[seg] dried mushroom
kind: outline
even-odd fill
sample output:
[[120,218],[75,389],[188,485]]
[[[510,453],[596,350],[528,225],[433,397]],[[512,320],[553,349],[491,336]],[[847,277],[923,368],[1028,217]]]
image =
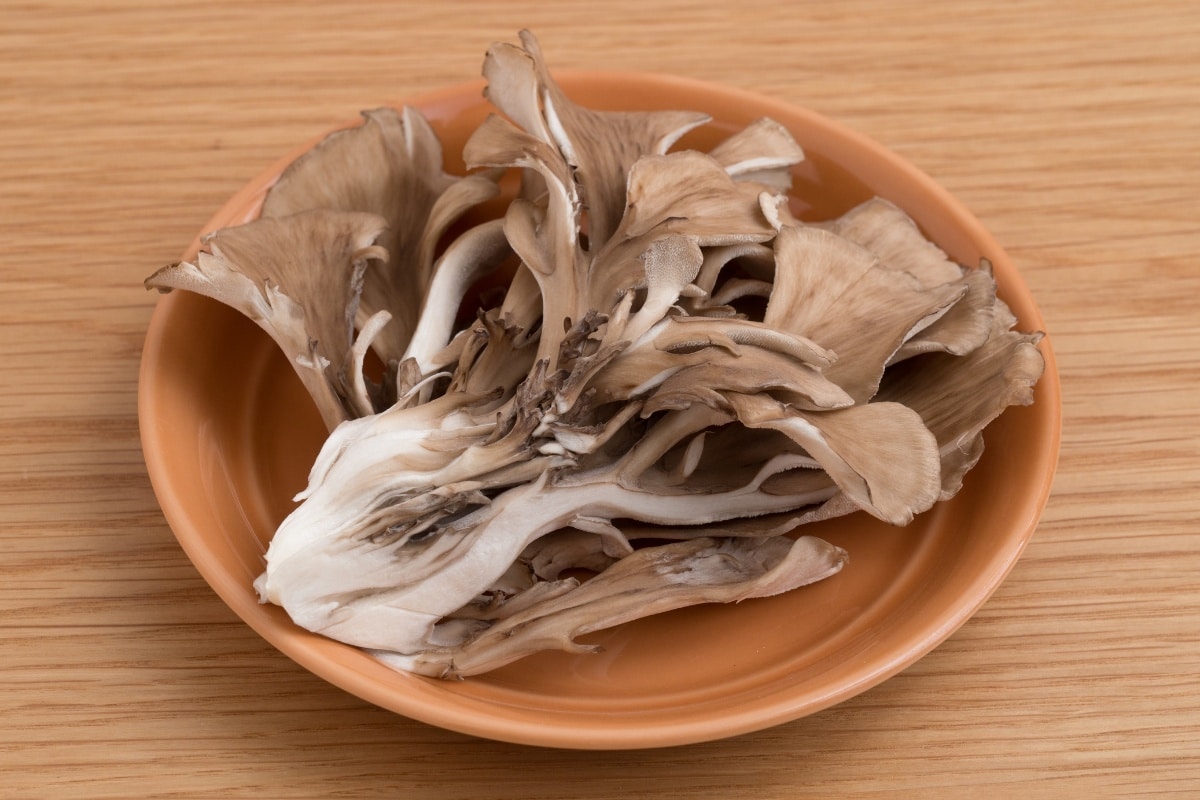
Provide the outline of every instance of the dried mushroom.
[[[248,314],[276,338],[313,396],[331,430],[296,508],[277,529],[255,588],[303,627],[370,650],[397,667],[444,678],[478,674],[542,649],[589,650],[577,637],[642,616],[701,602],[730,602],[782,592],[834,575],[847,561],[844,550],[793,531],[803,523],[861,510],[899,526],[954,493],[982,450],[981,429],[1009,405],[1028,403],[1043,367],[1036,334],[1016,333],[988,270],[960,267],[924,238],[900,208],[875,199],[834,220],[804,224],[786,212],[790,170],[804,154],[782,125],[762,119],[706,152],[671,149],[706,117],[684,111],[617,113],[579,108],[554,83],[532,35],[522,32],[520,45],[494,44],[484,61],[488,97],[498,110],[477,129],[463,150],[470,177],[444,174],[440,144],[418,111],[373,110],[360,127],[334,134],[288,169],[267,196],[261,220],[210,235],[195,263],[170,266],[148,279],[147,286],[205,293]],[[506,260],[516,264],[499,297],[460,324],[458,309],[476,281]],[[501,218],[454,228],[471,207],[496,197],[501,172],[522,177]],[[362,373],[369,350],[385,368],[381,383]]]

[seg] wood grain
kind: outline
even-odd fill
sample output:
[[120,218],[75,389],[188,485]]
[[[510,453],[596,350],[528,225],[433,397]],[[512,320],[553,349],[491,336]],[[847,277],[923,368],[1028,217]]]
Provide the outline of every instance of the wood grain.
[[[0,795],[7,797],[335,797],[482,798],[1105,797],[1194,796],[1200,788],[1200,436],[1196,399],[1200,378],[1200,213],[1200,7],[1192,2],[725,3],[714,0],[573,3],[513,2],[92,2],[64,0],[0,5],[0,701]],[[141,290],[142,277],[178,255],[213,211],[244,182],[288,149],[362,109],[475,76],[485,47],[527,25],[537,31],[554,67],[642,69],[722,82],[811,107],[892,146],[959,196],[1005,244],[1039,299],[1060,362],[1066,419],[1059,474],[1042,526],[1014,573],[979,614],[935,652],[875,690],[808,719],[721,743],[633,753],[563,753],[475,740],[387,714],[320,681],[266,645],[219,602],[174,543],[147,480],[137,438],[136,377],[141,344],[155,298]]]

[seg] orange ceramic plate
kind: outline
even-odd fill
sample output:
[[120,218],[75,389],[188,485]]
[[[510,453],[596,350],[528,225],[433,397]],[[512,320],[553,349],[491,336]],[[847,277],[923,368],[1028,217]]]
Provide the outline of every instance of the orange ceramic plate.
[[[177,291],[160,299],[148,332],[140,377],[139,415],[147,466],[167,520],[195,566],[231,608],[277,648],[322,678],[372,703],[437,726],[495,739],[548,746],[608,749],[677,745],[721,738],[794,720],[843,701],[887,679],[933,649],[972,615],[1006,577],[1034,530],[1049,493],[1059,447],[1060,407],[1058,378],[1048,339],[1040,344],[1048,365],[1031,407],[1011,408],[986,431],[986,453],[955,499],[937,506],[904,529],[891,528],[861,514],[810,527],[810,531],[850,550],[849,567],[831,579],[781,596],[673,612],[588,637],[605,647],[599,655],[542,654],[467,681],[446,682],[393,671],[359,650],[298,629],[278,607],[259,604],[253,588],[269,538],[300,489],[324,434],[320,421],[285,360],[254,325],[216,302]],[[915,218],[928,235],[962,263],[993,262],[1002,298],[1014,309],[1022,330],[1045,329],[1033,299],[1008,257],[975,218],[926,176],[880,146],[808,111],[726,88],[659,76],[590,73],[559,76],[574,100],[595,108],[703,110],[716,122],[685,140],[706,147],[765,114],[788,126],[808,155],[796,172],[794,196],[810,218],[831,217],[876,194],[893,201]],[[482,83],[472,83],[414,99],[444,140],[449,169],[459,168],[463,141],[491,109],[481,97]],[[239,223],[255,216],[263,193],[295,152],[240,191],[214,218],[207,229]]]

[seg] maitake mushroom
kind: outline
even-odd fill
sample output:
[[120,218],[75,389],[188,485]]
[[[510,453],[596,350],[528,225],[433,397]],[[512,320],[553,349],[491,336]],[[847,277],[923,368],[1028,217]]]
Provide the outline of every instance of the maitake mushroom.
[[[927,241],[903,211],[877,198],[828,223],[801,223],[787,212],[789,170],[804,154],[780,124],[762,119],[707,153],[671,150],[682,135],[708,119],[692,112],[610,113],[575,106],[550,77],[533,36],[521,33],[521,46],[495,44],[486,55],[487,96],[503,115],[490,115],[464,148],[471,177],[446,175],[437,136],[416,110],[378,109],[360,126],[334,134],[287,169],[266,198],[261,219],[209,235],[196,261],[164,268],[146,281],[151,288],[192,290],[225,302],[252,318],[279,342],[331,429],[298,505],[272,539],[257,591],[306,628],[376,652],[391,665],[444,678],[482,673],[544,648],[586,651],[579,635],[669,608],[771,595],[829,577],[847,562],[844,550],[792,531],[801,524],[861,510],[899,526],[955,492],[982,451],[981,429],[1011,404],[1028,404],[1043,366],[1035,334],[1017,333],[987,268],[964,269]],[[497,196],[500,174],[519,170],[521,187],[501,218],[455,229],[470,209]],[[505,264],[504,295],[460,323],[458,309],[480,278]],[[376,356],[376,381],[365,378],[369,350]]]

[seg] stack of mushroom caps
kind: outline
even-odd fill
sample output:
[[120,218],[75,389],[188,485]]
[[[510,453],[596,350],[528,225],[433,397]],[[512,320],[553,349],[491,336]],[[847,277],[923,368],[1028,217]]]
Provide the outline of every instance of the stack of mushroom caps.
[[[702,602],[728,602],[783,592],[833,575],[846,563],[846,552],[795,528],[860,510],[899,526],[954,493],[982,453],[982,429],[1009,405],[1028,403],[1043,366],[1035,334],[1018,333],[987,268],[960,267],[926,239],[901,209],[875,198],[835,220],[806,224],[789,214],[790,170],[804,155],[785,128],[764,118],[706,152],[669,150],[706,116],[688,112],[599,112],[574,105],[551,78],[532,35],[522,32],[521,45],[495,44],[484,59],[487,96],[499,110],[478,128],[462,154],[474,175],[446,174],[441,145],[428,123],[414,109],[368,111],[361,126],[334,133],[291,165],[268,194],[259,220],[210,234],[194,262],[171,265],[148,278],[148,287],[196,291],[230,305],[257,322],[287,355],[331,430],[297,506],[273,537],[257,590],[305,628],[368,649],[396,667],[447,678],[481,673],[543,649],[588,650],[576,637],[643,616]],[[463,319],[459,309],[488,274],[503,291]],[[468,211],[496,198],[507,201],[502,217],[463,227]],[[520,185],[506,198],[500,184],[516,171]]]

